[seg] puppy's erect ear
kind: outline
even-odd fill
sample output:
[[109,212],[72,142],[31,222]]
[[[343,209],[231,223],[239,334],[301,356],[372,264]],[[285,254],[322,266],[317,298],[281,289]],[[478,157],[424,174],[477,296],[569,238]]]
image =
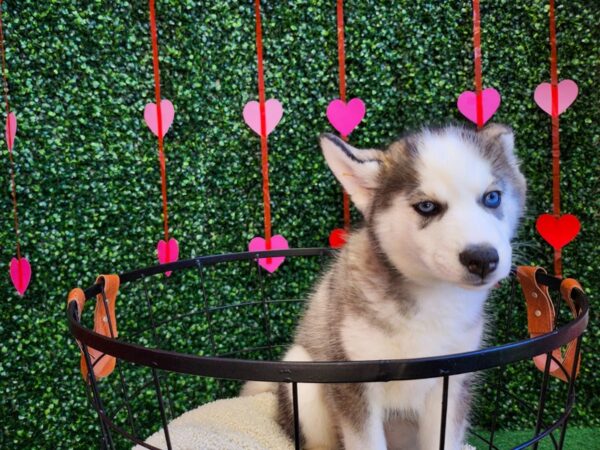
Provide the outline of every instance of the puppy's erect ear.
[[[490,124],[480,131],[485,148],[484,150],[492,163],[493,170],[500,174],[503,174],[509,182],[509,188],[517,202],[512,206],[506,206],[506,210],[507,216],[515,218],[513,228],[516,227],[517,219],[522,215],[526,197],[527,185],[525,178],[519,169],[519,162],[514,151],[514,135],[512,129],[504,125],[496,124]],[[508,201],[507,205],[513,204]]]
[[362,150],[357,149],[348,144],[338,137],[332,134],[327,133],[320,136],[320,144],[324,155],[329,167],[351,197],[354,203],[361,212],[365,214],[372,199],[374,190],[377,186],[377,181],[382,163],[383,151],[374,149]]
[[505,125],[495,123],[491,123],[481,130],[480,133],[486,145],[490,151],[500,152],[504,154],[509,164],[514,167],[518,167],[518,162],[514,152],[514,134],[512,129]]

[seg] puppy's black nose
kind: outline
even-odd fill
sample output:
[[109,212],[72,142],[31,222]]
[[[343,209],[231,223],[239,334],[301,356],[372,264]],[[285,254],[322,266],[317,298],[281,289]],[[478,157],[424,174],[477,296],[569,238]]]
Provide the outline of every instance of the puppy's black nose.
[[459,260],[468,270],[471,273],[478,275],[483,279],[487,275],[495,270],[498,264],[499,258],[496,249],[490,246],[480,245],[468,246],[464,251],[459,254]]

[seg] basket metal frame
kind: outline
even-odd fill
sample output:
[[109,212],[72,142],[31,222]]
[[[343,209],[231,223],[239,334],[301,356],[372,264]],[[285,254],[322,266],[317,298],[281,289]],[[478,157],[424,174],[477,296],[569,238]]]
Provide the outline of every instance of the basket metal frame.
[[[146,347],[103,336],[82,325],[76,301],[70,302],[67,309],[69,330],[81,347],[88,369],[88,382],[91,402],[100,420],[103,448],[115,449],[111,431],[117,432],[132,442],[153,450],[161,450],[146,443],[113,422],[108,416],[102,402],[88,349],[90,347],[125,361],[150,368],[168,450],[172,448],[169,432],[164,396],[158,370],[230,380],[290,383],[292,387],[295,439],[295,448],[300,449],[301,441],[299,427],[297,383],[362,383],[439,378],[443,378],[443,396],[440,400],[441,410],[440,449],[444,449],[445,441],[447,402],[450,376],[500,367],[543,354],[548,355],[540,392],[534,437],[512,449],[537,448],[539,441],[550,434],[555,449],[563,449],[567,424],[575,402],[575,380],[552,354],[553,350],[577,338],[575,365],[579,359],[582,336],[589,319],[589,303],[584,291],[575,289],[573,299],[579,312],[578,316],[566,324],[544,335],[498,346],[464,353],[416,359],[334,362],[306,362],[260,361],[187,354]],[[273,251],[234,253],[204,256],[119,274],[121,285],[165,272],[196,268],[202,272],[203,268],[232,261],[255,260],[268,257],[325,256],[334,254],[335,250],[324,248],[305,248]],[[563,413],[551,424],[544,424],[542,418],[547,399],[550,365],[551,361],[557,363],[568,379],[568,391]],[[560,288],[561,279],[538,272],[536,276],[537,282],[556,292]],[[102,283],[91,286],[84,291],[86,300],[101,294],[107,309]],[[125,380],[117,363],[121,386],[130,418],[131,413]],[[494,428],[489,441],[480,436],[493,449],[498,449],[493,443]],[[551,433],[560,427],[560,436],[558,442]],[[151,321],[154,331],[156,327],[149,304]],[[576,373],[574,366],[570,373]]]

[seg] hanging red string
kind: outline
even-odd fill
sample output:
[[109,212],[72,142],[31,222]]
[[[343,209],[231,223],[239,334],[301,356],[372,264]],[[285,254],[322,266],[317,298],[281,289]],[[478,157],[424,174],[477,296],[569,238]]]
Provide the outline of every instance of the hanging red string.
[[261,154],[261,164],[263,183],[262,189],[263,195],[264,216],[265,242],[267,251],[271,249],[271,219],[270,204],[269,181],[268,151],[266,122],[265,91],[263,60],[262,29],[260,10],[260,0],[255,0],[256,36],[257,61],[258,69],[258,80],[259,100],[260,122]]
[[482,63],[481,59],[482,55],[481,50],[481,46],[480,9],[479,0],[473,0],[473,37],[474,59],[474,78],[476,97],[476,121],[478,129],[482,128],[484,124],[482,88]]
[[15,115],[10,110],[9,97],[8,99],[9,90],[6,72],[6,60],[2,16],[2,0],[0,0],[0,43],[1,65],[6,115],[5,136],[8,149],[10,166],[11,190],[15,235],[17,257],[11,259],[9,266],[9,271],[11,280],[19,295],[23,296],[28,288],[31,278],[31,266],[27,258],[21,256],[21,248],[20,244],[18,212],[15,175],[15,166],[13,156],[13,151],[14,140],[17,129],[17,121]]
[[[554,0],[550,0],[549,19],[550,48],[551,52],[550,58],[551,86],[552,105],[551,124],[552,148],[552,173],[553,185],[552,189],[553,201],[553,214],[558,219],[560,215],[560,156],[559,133],[558,90],[557,50],[555,15],[555,4]],[[562,270],[562,265],[561,248],[554,248],[554,269],[556,276],[561,276]]]
[[[14,162],[12,150],[12,145],[9,140],[7,143],[9,152],[11,187],[11,192],[13,208],[13,213],[15,233],[17,259],[21,260],[19,229],[18,212],[16,186]],[[4,96],[5,107],[7,120],[6,121],[7,133],[9,137],[14,130],[10,129],[12,125],[9,119],[10,115],[10,108],[8,94],[8,82],[6,74],[6,65],[2,16],[2,0],[0,0],[0,49],[2,65],[2,72]]]
[[[167,200],[166,157],[165,159],[163,139],[164,140],[161,106],[160,77],[159,65],[158,44],[155,7],[155,0],[149,0],[150,26],[153,56],[153,62],[155,89],[158,139],[158,148],[161,177],[162,204],[164,227],[164,236],[165,242],[169,243],[168,211]],[[167,255],[167,259],[169,259],[169,246],[166,247]]]
[[[338,51],[338,62],[339,84],[340,99],[345,103],[346,101],[346,86],[345,63],[345,50],[344,27],[344,17],[343,0],[337,0],[337,29]],[[349,231],[350,225],[350,204],[348,194],[344,189],[343,196],[344,225],[345,231]],[[347,141],[348,140],[346,135],[342,135],[342,140]]]

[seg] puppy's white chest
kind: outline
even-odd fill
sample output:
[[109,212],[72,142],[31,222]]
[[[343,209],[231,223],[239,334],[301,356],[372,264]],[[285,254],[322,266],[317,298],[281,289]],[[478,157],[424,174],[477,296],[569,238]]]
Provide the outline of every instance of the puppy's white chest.
[[[462,352],[477,349],[480,343],[483,326],[482,311],[486,293],[480,292],[458,291],[446,290],[442,292],[438,289],[430,289],[422,291],[416,290],[414,311],[402,315],[397,309],[395,314],[390,314],[390,309],[383,299],[380,307],[373,303],[372,317],[349,315],[343,321],[340,333],[345,352],[352,360],[417,358]],[[387,327],[380,327],[380,323],[385,323]]]
[[[486,293],[459,295],[451,290],[442,292],[433,290],[428,292],[417,292],[415,309],[412,313],[391,315],[389,305],[373,309],[373,313],[377,320],[368,317],[350,315],[343,320],[341,331],[342,341],[346,354],[353,360],[404,359],[428,357],[463,352],[477,349],[480,344],[483,326],[482,309]],[[434,378],[422,380],[395,381],[384,383],[376,383],[370,386],[371,399],[385,411],[421,411],[427,395],[437,382]],[[376,326],[383,318],[388,326],[383,328]]]

